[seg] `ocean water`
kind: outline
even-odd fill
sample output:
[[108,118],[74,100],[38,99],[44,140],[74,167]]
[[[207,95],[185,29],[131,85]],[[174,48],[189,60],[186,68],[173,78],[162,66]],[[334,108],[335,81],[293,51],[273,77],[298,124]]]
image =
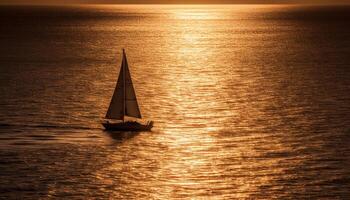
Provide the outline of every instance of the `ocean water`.
[[[167,6],[113,6],[64,6],[60,7],[30,6],[23,7],[5,6],[0,8],[0,199],[7,199],[247,199],[350,199],[350,7],[257,5]],[[122,133],[118,134],[104,131],[100,123],[106,113],[119,71],[122,47],[126,49],[131,73],[143,117],[156,122],[152,132]]]

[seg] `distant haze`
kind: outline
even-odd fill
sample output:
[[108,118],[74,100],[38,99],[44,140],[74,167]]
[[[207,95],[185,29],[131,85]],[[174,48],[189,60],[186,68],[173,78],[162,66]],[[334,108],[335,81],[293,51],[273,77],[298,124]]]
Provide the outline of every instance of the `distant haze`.
[[99,3],[106,4],[114,4],[112,3],[121,4],[202,4],[219,4],[223,3],[228,4],[233,3],[248,4],[255,3],[259,4],[270,3],[284,4],[282,3],[296,3],[319,4],[349,4],[350,0],[1,0],[0,4],[101,4]]

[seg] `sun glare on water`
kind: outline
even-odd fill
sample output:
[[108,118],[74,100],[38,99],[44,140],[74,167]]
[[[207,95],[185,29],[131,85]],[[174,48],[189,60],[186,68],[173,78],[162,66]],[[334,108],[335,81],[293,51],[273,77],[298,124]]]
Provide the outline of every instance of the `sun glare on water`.
[[210,9],[207,8],[210,8],[206,6],[190,5],[185,5],[187,6],[183,6],[175,7],[175,8],[172,13],[176,19],[185,20],[200,20],[217,19],[221,17],[221,14],[217,12],[216,13],[214,8]]

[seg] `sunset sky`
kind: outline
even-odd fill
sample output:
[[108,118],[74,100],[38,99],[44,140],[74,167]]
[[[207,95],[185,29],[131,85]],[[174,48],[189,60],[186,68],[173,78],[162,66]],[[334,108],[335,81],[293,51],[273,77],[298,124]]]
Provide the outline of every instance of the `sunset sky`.
[[137,3],[143,4],[152,3],[166,4],[171,3],[187,4],[196,3],[201,3],[205,4],[212,3],[225,3],[229,4],[230,3],[259,3],[257,4],[266,3],[279,3],[277,4],[286,3],[297,3],[320,4],[346,4],[350,3],[350,0],[0,0],[0,4],[78,4],[82,3],[87,4],[112,3],[132,4]]

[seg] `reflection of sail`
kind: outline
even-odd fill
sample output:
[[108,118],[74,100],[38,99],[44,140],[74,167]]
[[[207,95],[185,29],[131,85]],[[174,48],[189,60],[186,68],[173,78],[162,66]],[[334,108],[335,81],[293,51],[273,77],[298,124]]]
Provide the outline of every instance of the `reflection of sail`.
[[125,51],[123,49],[123,57],[120,71],[117,83],[111,102],[108,110],[106,116],[107,119],[113,119],[124,120],[124,115],[137,118],[141,118],[141,115],[137,101],[136,95],[134,90],[130,73],[126,57]]

